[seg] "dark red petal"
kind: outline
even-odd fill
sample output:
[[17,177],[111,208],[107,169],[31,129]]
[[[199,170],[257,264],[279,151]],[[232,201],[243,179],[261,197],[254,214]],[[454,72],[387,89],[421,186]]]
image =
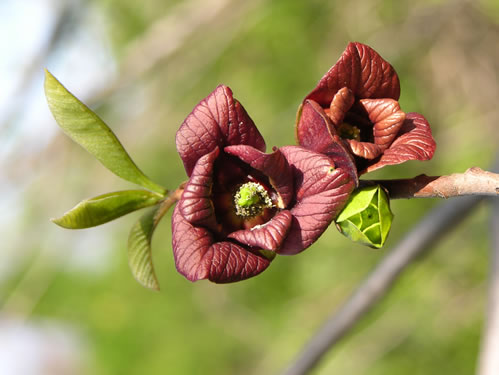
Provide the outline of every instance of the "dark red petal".
[[205,279],[219,283],[227,283],[242,280],[257,275],[267,268],[271,261],[263,256],[255,254],[242,246],[228,242],[213,243],[213,237],[209,231],[200,227],[195,227],[185,220],[177,206],[174,210],[172,218],[172,242],[175,262],[177,270],[189,280],[194,281]]
[[175,262],[177,270],[189,280],[194,281],[208,278],[209,274],[209,263],[208,253],[213,243],[213,239],[211,234],[207,229],[193,226],[184,218],[180,212],[179,205],[174,210],[172,217],[172,243]]
[[296,137],[299,145],[306,148],[320,153],[329,146],[332,136],[336,134],[336,131],[333,125],[321,106],[313,100],[306,100],[299,109],[296,127]]
[[176,142],[177,148],[187,173],[189,177],[197,161],[200,157],[212,151],[217,147],[236,144],[247,144],[263,151],[265,147],[265,143],[257,128],[244,109],[233,97],[232,92],[227,86],[220,85],[207,97],[200,102],[183,122],[176,135]]
[[360,43],[350,43],[334,66],[329,70],[319,82],[317,86],[306,98],[314,100],[327,109],[337,91],[344,87],[346,87],[353,91],[357,98],[391,98],[397,101],[400,95],[400,86],[398,77],[393,67],[387,62],[376,52],[368,46]]
[[335,94],[329,108],[329,112],[328,114],[331,121],[335,126],[339,126],[343,122],[345,115],[350,109],[354,103],[355,99],[355,96],[351,90],[346,87],[343,87]]
[[213,230],[217,229],[217,223],[212,200],[213,172],[214,163],[219,154],[219,149],[217,148],[211,152],[201,157],[197,162],[193,170],[190,178],[185,187],[180,200],[177,205],[183,217],[194,226],[203,226]]
[[290,228],[292,216],[289,210],[283,210],[278,213],[269,221],[262,225],[256,226],[250,229],[237,231],[230,234],[228,237],[236,240],[245,245],[266,250],[276,250],[280,247]]
[[344,146],[340,137],[336,135],[336,131],[329,118],[321,107],[315,102],[311,100],[306,100],[298,114],[299,117],[296,128],[296,134],[299,144],[303,147],[319,153],[325,154],[332,159],[336,167],[343,169],[348,172],[355,183],[358,183],[357,171],[353,157],[350,153]]
[[261,151],[265,151],[266,147],[265,141],[252,120],[242,105],[238,100],[234,99],[234,107],[235,115],[234,120],[229,121],[227,125],[227,130],[223,133],[226,134],[227,145],[235,145],[242,144],[251,146]]
[[324,155],[296,146],[288,146],[281,149],[290,164],[294,167],[295,181],[295,191],[296,203],[290,212],[293,216],[291,228],[281,248],[276,251],[281,254],[296,254],[311,245],[324,231],[344,206],[355,186],[354,182],[346,171],[340,168],[335,169],[331,159]]
[[223,150],[227,153],[235,156],[255,169],[261,172],[268,177],[271,184],[281,197],[282,201],[279,206],[283,208],[287,207],[293,196],[293,177],[291,169],[286,159],[279,149],[270,154],[266,154],[250,146],[240,145],[235,146],[228,146]]
[[374,124],[373,132],[374,138],[374,143],[380,147],[381,151],[386,150],[391,144],[397,135],[404,122],[406,115],[403,111],[400,110],[400,105],[396,100],[390,99],[364,99],[359,102],[364,108],[369,116],[369,120]]
[[393,165],[402,163],[409,160],[428,160],[432,158],[436,148],[436,144],[432,136],[430,126],[426,119],[421,114],[415,113],[408,113],[404,122],[396,138],[391,145],[383,154],[379,161],[367,168],[363,173],[370,172],[388,165]]
[[216,283],[227,283],[239,281],[255,276],[262,272],[270,265],[271,261],[263,256],[254,253],[237,244],[230,242],[219,242],[212,245],[207,253],[204,265],[207,269],[209,276],[209,280]]

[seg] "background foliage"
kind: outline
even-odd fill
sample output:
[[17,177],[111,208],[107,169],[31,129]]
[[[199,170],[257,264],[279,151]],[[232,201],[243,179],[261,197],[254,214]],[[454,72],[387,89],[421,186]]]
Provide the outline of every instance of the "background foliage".
[[[293,127],[297,105],[336,60],[350,40],[369,44],[394,66],[400,77],[402,110],[422,112],[431,123],[438,146],[434,160],[425,163],[411,162],[372,173],[371,178],[411,177],[421,173],[446,174],[477,166],[488,169],[498,143],[499,48],[499,9],[495,1],[430,0],[320,1],[277,0],[147,1],[124,0],[46,1],[47,15],[42,26],[47,39],[14,69],[19,84],[10,97],[1,97],[3,114],[0,118],[0,154],[2,262],[0,269],[0,325],[43,330],[54,326],[72,338],[70,360],[53,350],[55,373],[130,374],[270,374],[282,369],[332,310],[339,305],[380,258],[437,200],[392,201],[394,224],[385,248],[377,251],[353,244],[331,227],[311,249],[296,257],[278,257],[263,275],[234,285],[191,284],[175,271],[172,255],[169,216],[160,223],[153,240],[154,260],[162,292],[156,293],[142,288],[129,273],[126,250],[128,230],[140,214],[133,214],[99,228],[70,232],[57,227],[48,221],[84,198],[129,187],[64,136],[48,113],[41,85],[45,66],[72,92],[92,107],[114,130],[140,168],[154,180],[171,189],[187,178],[174,146],[174,134],[191,109],[220,83],[230,86],[264,135],[269,148],[294,143]],[[434,251],[405,274],[394,290],[343,344],[333,350],[315,373],[384,374],[470,374],[475,368],[483,319],[488,261],[487,210],[482,207],[435,247]],[[0,333],[0,358],[8,358],[9,340]],[[30,21],[25,12],[18,22]]]

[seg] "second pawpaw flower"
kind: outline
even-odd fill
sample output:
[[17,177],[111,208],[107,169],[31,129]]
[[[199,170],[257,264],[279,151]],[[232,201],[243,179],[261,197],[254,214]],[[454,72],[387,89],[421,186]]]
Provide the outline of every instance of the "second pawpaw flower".
[[421,114],[403,112],[399,105],[400,87],[399,78],[393,67],[370,47],[360,43],[350,43],[337,62],[324,76],[313,91],[306,96],[299,110],[296,127],[297,138],[300,145],[319,152],[329,153],[333,150],[344,149],[352,155],[348,165],[355,168],[360,174],[372,171],[388,165],[399,164],[409,160],[431,160],[436,147],[429,124]]

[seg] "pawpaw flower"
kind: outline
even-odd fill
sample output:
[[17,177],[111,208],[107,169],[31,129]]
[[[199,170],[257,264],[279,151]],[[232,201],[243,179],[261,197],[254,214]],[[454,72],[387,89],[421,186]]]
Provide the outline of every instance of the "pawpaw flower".
[[[390,165],[399,164],[409,160],[428,160],[432,158],[436,145],[431,133],[430,125],[420,113],[406,113],[402,111],[398,102],[400,91],[399,78],[393,67],[369,46],[359,43],[350,43],[334,66],[326,73],[312,92],[306,96],[298,112],[296,130],[297,139],[300,145],[315,151],[327,154],[341,153],[343,165],[355,166],[359,174],[369,172]],[[350,159],[345,156],[344,149],[352,155]]]
[[310,246],[323,232],[343,207],[355,185],[348,172],[336,166],[333,158],[298,146],[275,147],[271,153],[265,153],[265,141],[241,104],[233,97],[232,92],[227,86],[219,86],[206,98],[199,103],[185,120],[176,134],[176,145],[189,179],[172,216],[172,239],[175,262],[178,271],[191,281],[206,279],[219,283],[235,282],[257,275],[267,268],[276,254],[295,254]]

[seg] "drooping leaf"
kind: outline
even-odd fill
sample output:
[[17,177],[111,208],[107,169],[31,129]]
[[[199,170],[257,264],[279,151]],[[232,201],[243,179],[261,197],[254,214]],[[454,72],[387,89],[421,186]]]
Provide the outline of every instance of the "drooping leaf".
[[49,72],[45,70],[45,93],[49,107],[55,119],[59,125],[68,136],[83,147],[113,173],[126,180],[144,187],[165,196],[165,189],[150,180],[136,165],[130,157],[116,136],[106,124],[90,109],[73,95]]
[[81,202],[61,217],[52,220],[55,224],[68,229],[82,229],[97,226],[118,218],[133,211],[156,204],[163,198],[161,195],[145,190],[128,190],[104,194]]
[[393,215],[390,209],[389,200],[385,192],[381,186],[377,185],[363,188],[356,190],[352,195],[342,211],[336,219],[336,226],[341,233],[353,241],[375,248],[381,248],[386,241],[391,225],[393,219]]
[[153,267],[151,244],[153,234],[158,222],[156,217],[160,209],[159,205],[145,213],[134,225],[129,233],[128,242],[128,262],[133,275],[138,282],[145,287],[154,290],[159,290],[159,284]]

